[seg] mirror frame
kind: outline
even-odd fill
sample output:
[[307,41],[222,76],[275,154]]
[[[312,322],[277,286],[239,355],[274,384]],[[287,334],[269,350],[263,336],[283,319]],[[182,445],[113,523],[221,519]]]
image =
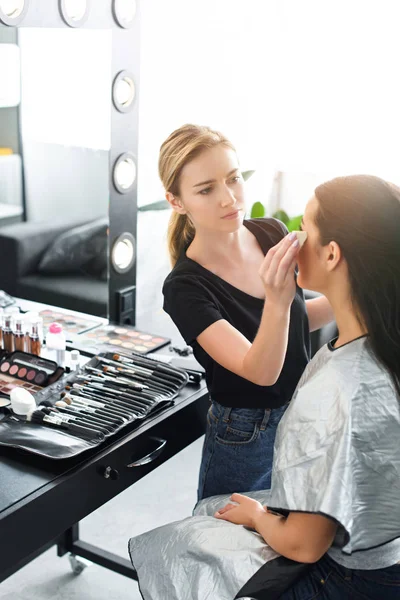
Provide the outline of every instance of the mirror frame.
[[[137,176],[132,186],[122,194],[115,186],[113,175],[115,164],[120,156],[127,153],[133,157],[137,168],[138,140],[138,119],[140,27],[140,1],[136,0],[136,15],[131,27],[121,26],[115,16],[114,3],[109,0],[96,0],[88,3],[88,12],[79,23],[74,23],[74,28],[89,29],[112,29],[112,67],[109,79],[111,122],[111,140],[109,154],[109,225],[108,248],[108,314],[110,322],[135,325],[136,301],[136,260],[128,271],[118,272],[111,265],[111,250],[115,242],[123,234],[129,234],[136,241],[137,233]],[[0,15],[0,27],[11,27],[17,29],[23,27],[70,28],[61,14],[61,2],[49,2],[49,0],[27,0],[24,12],[14,21]],[[128,111],[120,112],[115,106],[113,100],[113,83],[118,74],[128,71],[133,77],[135,88],[135,97]]]

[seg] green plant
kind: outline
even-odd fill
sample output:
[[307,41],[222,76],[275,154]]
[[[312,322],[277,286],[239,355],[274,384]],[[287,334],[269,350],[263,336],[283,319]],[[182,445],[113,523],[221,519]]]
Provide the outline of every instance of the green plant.
[[250,219],[251,218],[260,218],[265,216],[265,209],[264,205],[260,202],[255,202],[257,203],[254,203],[251,209]]

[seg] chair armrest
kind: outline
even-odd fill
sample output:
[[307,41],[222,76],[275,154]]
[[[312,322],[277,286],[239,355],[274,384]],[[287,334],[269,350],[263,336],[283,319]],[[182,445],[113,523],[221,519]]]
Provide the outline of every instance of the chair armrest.
[[38,264],[44,252],[57,236],[72,228],[87,222],[88,220],[76,222],[66,222],[65,219],[62,221],[32,222],[25,222],[11,225],[0,228],[0,254],[3,263],[0,272],[0,289],[1,289],[12,295],[16,295],[16,286],[18,279],[26,275],[36,272]]

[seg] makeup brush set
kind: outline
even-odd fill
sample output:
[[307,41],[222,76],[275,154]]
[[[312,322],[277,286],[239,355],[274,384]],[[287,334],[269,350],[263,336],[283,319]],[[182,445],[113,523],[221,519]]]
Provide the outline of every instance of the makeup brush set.
[[[146,418],[162,409],[172,405],[174,399],[182,388],[189,382],[189,376],[185,371],[143,356],[133,355],[129,353],[102,352],[94,357],[76,372],[68,374],[53,385],[39,391],[35,394],[33,407],[27,402],[25,414],[21,411],[18,415],[10,411],[9,416],[0,423],[0,444],[15,446],[47,457],[56,459],[72,457],[89,448],[97,445],[129,424],[142,422]],[[25,398],[18,399],[23,403]]]

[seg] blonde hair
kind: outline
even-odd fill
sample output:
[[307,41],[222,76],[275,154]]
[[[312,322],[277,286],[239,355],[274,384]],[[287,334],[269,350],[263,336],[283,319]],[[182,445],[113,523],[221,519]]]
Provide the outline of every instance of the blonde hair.
[[[223,134],[209,127],[187,124],[172,132],[160,147],[159,161],[158,165],[159,175],[165,190],[176,196],[180,196],[180,177],[183,167],[205,150],[210,149],[220,144],[224,145],[236,151],[231,143]],[[195,236],[195,228],[187,215],[173,211],[169,221],[167,238],[171,264],[175,265],[184,248],[188,246]]]

